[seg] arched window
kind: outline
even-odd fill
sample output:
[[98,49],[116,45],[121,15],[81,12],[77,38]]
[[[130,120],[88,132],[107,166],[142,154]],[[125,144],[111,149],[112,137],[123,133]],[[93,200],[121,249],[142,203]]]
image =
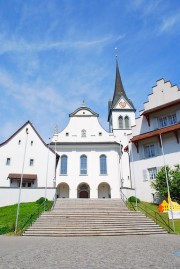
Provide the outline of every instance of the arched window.
[[122,129],[123,129],[123,117],[121,115],[119,118],[119,128]]
[[65,155],[64,154],[61,158],[61,164],[60,173],[66,175],[67,173],[67,161],[68,157]]
[[86,130],[84,128],[81,132],[81,137],[86,137]]
[[100,174],[107,174],[107,163],[106,159],[107,159],[105,155],[101,155],[100,158]]
[[86,155],[82,155],[80,158],[80,174],[84,174],[83,175],[87,174],[87,156]]
[[125,116],[125,129],[129,129],[130,127],[129,121],[129,117],[127,116]]

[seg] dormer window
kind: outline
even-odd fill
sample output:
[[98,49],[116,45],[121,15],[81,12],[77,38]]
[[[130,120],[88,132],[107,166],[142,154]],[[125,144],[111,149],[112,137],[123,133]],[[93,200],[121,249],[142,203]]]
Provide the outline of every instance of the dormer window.
[[29,165],[32,166],[34,165],[34,159],[30,159]]
[[11,159],[12,158],[7,158],[6,161],[6,165],[10,165]]
[[81,132],[81,137],[86,137],[86,130],[84,128]]

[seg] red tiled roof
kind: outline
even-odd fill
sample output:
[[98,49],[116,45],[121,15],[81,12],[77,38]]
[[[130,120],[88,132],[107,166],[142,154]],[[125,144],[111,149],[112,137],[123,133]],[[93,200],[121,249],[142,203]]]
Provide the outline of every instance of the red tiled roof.
[[142,140],[147,139],[152,137],[157,136],[161,134],[169,133],[170,132],[174,132],[180,129],[180,123],[173,125],[163,128],[159,129],[149,132],[135,136],[131,139],[131,143],[132,142],[134,143],[139,141]]
[[[23,174],[23,182],[31,182],[29,181],[34,182],[32,181],[37,180],[37,174]],[[21,174],[15,173],[10,173],[8,177],[8,178],[13,180],[20,181],[21,179]]]

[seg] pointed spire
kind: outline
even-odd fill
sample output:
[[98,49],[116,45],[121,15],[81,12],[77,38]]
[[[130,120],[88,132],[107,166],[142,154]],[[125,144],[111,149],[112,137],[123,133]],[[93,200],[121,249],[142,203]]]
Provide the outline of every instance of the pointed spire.
[[128,100],[128,99],[125,92],[122,82],[119,70],[118,61],[118,56],[116,53],[116,74],[115,85],[114,94],[112,102],[112,107],[114,107],[120,98],[120,97],[124,96],[123,97]]

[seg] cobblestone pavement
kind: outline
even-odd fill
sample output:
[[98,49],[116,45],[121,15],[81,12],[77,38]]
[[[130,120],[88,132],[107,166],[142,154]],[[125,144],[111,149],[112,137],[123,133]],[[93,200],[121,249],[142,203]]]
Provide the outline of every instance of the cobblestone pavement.
[[20,237],[0,236],[0,269],[33,269],[60,268],[64,269],[68,268],[77,269],[111,269],[122,269],[136,269],[147,268],[180,269],[180,235],[166,235],[136,236],[104,237],[86,237],[60,238],[30,237]]

